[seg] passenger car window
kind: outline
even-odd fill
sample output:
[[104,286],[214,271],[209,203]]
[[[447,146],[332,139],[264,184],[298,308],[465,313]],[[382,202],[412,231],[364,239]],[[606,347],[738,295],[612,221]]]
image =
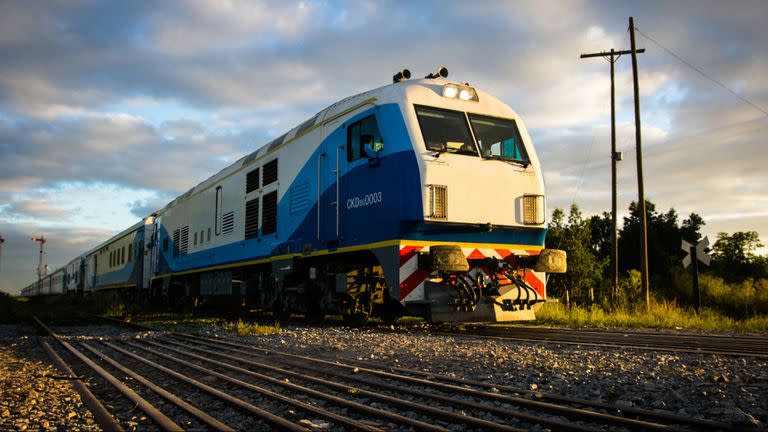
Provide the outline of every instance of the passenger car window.
[[383,149],[383,139],[380,132],[377,121],[375,116],[372,115],[354,123],[348,127],[347,154],[347,160],[351,162],[359,159],[363,157],[372,157],[376,153]]

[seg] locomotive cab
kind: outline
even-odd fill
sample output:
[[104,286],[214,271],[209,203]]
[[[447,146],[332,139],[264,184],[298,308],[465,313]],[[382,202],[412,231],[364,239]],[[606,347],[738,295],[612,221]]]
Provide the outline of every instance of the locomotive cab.
[[407,310],[435,321],[500,321],[534,319],[534,313],[546,299],[545,273],[565,272],[565,255],[563,251],[543,249],[546,232],[544,183],[537,155],[522,121],[513,110],[493,97],[470,86],[441,79],[424,79],[407,88],[409,104],[402,107],[410,116],[410,132],[415,151],[420,157],[423,217],[407,235],[401,250],[412,251],[417,247],[416,260],[401,268],[400,294]]

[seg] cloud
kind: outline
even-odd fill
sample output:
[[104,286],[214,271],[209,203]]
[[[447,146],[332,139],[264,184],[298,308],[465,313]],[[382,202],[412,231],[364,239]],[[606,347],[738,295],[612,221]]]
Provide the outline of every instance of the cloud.
[[[4,6],[0,19],[0,197],[0,224],[53,230],[64,239],[107,233],[108,220],[129,224],[342,97],[389,83],[392,73],[407,66],[418,78],[445,64],[452,79],[469,82],[509,103],[527,124],[543,164],[551,208],[577,202],[587,214],[603,212],[610,205],[609,64],[601,59],[580,60],[581,53],[628,48],[627,16],[634,16],[638,30],[637,42],[647,53],[638,55],[647,193],[660,209],[674,207],[682,214],[694,211],[711,220],[708,230],[758,229],[768,237],[761,187],[765,182],[767,116],[666,52],[666,48],[764,110],[768,105],[768,82],[763,78],[768,60],[768,33],[763,30],[768,4],[752,0],[736,6],[718,1],[651,1],[643,4],[591,1],[478,2],[470,6],[452,2],[306,1],[197,1],[178,3],[15,2]],[[620,209],[636,198],[631,60],[625,55],[616,64],[618,148],[626,157],[619,165]],[[85,213],[99,224],[88,234],[78,221],[69,232],[60,225]],[[83,198],[89,194],[112,199],[99,210]]]

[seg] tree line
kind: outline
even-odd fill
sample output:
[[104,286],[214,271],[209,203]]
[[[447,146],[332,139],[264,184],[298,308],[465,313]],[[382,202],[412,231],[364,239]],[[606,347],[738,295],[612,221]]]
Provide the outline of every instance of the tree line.
[[[551,276],[548,286],[549,297],[556,297],[565,302],[586,305],[597,304],[609,307],[632,307],[645,303],[640,281],[641,233],[640,209],[637,202],[631,202],[628,213],[618,230],[618,264],[620,279],[615,305],[610,304],[612,270],[610,264],[612,248],[612,222],[610,212],[584,218],[577,204],[572,204],[568,215],[560,208],[555,209],[549,222],[546,241],[547,247],[566,250],[568,257],[568,273]],[[713,307],[728,312],[747,310],[768,312],[768,258],[755,252],[763,246],[756,231],[730,233],[720,232],[709,251],[712,261],[710,268],[700,267],[704,281],[704,289],[711,288],[707,298]],[[684,305],[692,305],[693,299],[690,269],[684,269],[681,262],[686,253],[681,248],[681,239],[695,245],[702,239],[701,229],[705,224],[704,218],[694,212],[682,220],[673,208],[664,213],[658,212],[652,202],[646,200],[647,222],[649,283],[652,296],[659,300],[672,300]],[[730,305],[728,296],[741,299],[738,306]],[[744,290],[755,293],[756,298],[744,299]]]

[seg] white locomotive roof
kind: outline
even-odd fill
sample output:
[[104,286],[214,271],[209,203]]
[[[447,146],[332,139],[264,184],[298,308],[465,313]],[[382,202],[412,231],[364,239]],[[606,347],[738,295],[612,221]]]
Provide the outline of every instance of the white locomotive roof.
[[[386,85],[378,88],[347,97],[330,105],[292,129],[260,147],[251,153],[244,156],[174,199],[155,214],[161,214],[167,209],[176,203],[196,193],[207,189],[253,161],[261,158],[275,151],[315,128],[329,121],[366,101],[380,103],[398,103],[415,98],[424,99],[425,94],[429,97],[441,97],[442,86],[449,83],[458,84],[462,83],[440,78],[435,79],[414,79]],[[478,108],[492,107],[494,111],[500,111],[511,117],[517,117],[516,113],[498,99],[476,88],[479,97]],[[98,247],[110,242],[111,239]],[[125,231],[130,231],[133,227]]]

